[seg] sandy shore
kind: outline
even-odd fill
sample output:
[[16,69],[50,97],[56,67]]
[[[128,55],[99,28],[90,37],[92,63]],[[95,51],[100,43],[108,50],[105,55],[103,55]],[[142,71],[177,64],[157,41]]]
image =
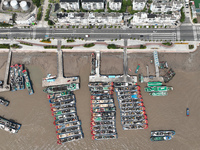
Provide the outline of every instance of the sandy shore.
[[[35,94],[30,96],[26,90],[14,92],[0,93],[1,96],[7,99],[11,102],[9,107],[0,106],[0,115],[9,119],[13,119],[22,124],[22,127],[18,134],[12,135],[0,129],[1,150],[14,150],[18,149],[23,150],[52,150],[54,149],[59,150],[63,149],[76,150],[95,150],[106,149],[113,150],[117,149],[122,150],[131,150],[135,149],[144,150],[151,150],[160,149],[167,150],[172,149],[179,150],[198,150],[200,146],[199,139],[200,135],[198,114],[200,107],[200,103],[199,99],[200,95],[200,78],[199,80],[200,66],[199,51],[189,54],[159,54],[160,61],[164,60],[168,62],[169,66],[173,68],[177,74],[171,82],[166,85],[174,86],[174,91],[169,92],[168,96],[164,97],[152,97],[143,91],[146,84],[141,84],[141,91],[148,116],[149,128],[145,130],[127,131],[123,131],[120,122],[120,116],[118,107],[118,103],[115,96],[115,102],[117,109],[117,130],[119,138],[115,140],[95,141],[91,140],[90,127],[90,95],[88,87],[88,78],[90,71],[90,53],[64,53],[64,76],[79,75],[81,80],[81,89],[75,92],[77,101],[77,107],[78,115],[82,123],[82,128],[85,136],[82,140],[75,142],[67,143],[61,146],[56,144],[56,131],[51,114],[50,108],[46,94],[42,92],[41,80],[48,73],[57,74],[57,57],[55,53],[37,53],[31,54],[19,53],[21,54],[13,53],[12,64],[19,63],[23,63],[29,70],[35,92]],[[106,53],[102,55],[101,74],[123,74],[123,53]],[[152,54],[128,54],[128,63],[129,67],[132,71],[128,73],[133,75],[138,63],[141,65],[139,72],[146,75],[146,65],[148,65],[150,73],[154,75],[154,65],[149,63],[153,56]],[[171,141],[163,142],[150,142],[150,130],[171,129],[176,131],[176,134]],[[0,56],[0,80],[4,79],[5,63],[8,55],[3,52]],[[186,107],[190,107],[190,116],[186,118]]]

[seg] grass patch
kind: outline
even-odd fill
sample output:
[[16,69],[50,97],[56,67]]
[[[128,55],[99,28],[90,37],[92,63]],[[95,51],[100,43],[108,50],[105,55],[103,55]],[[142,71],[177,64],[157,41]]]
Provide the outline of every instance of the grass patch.
[[8,27],[13,26],[13,25],[6,23],[0,22],[0,27]]
[[114,44],[110,44],[106,47],[109,49],[123,49],[121,47]]
[[189,49],[193,49],[194,47],[194,45],[189,45]]
[[173,44],[169,42],[165,42],[167,43],[162,43],[163,45],[170,46]]
[[61,48],[64,49],[72,49],[73,47],[72,46],[68,46],[62,45]]
[[57,49],[57,46],[51,45],[47,45],[43,47],[46,49]]
[[70,39],[72,40],[68,39],[67,42],[67,43],[74,42],[76,41],[72,39]]
[[2,48],[9,49],[10,47],[10,45],[8,44],[0,44],[0,48]]
[[29,46],[33,46],[33,44],[22,42],[19,43],[25,45]]
[[40,21],[42,17],[42,7],[41,5],[38,9],[37,18],[38,21]]
[[185,14],[183,10],[184,8],[183,6],[181,9],[181,16],[180,21],[182,24],[185,20]]
[[144,45],[140,45],[140,49],[146,49],[146,46]]
[[89,48],[94,46],[96,44],[92,43],[88,43],[90,44],[85,44],[84,47]]
[[16,49],[21,47],[17,44],[12,44],[14,45],[9,46]]
[[40,40],[40,42],[47,43],[51,43],[50,39],[45,39],[47,40],[44,39],[42,40]]

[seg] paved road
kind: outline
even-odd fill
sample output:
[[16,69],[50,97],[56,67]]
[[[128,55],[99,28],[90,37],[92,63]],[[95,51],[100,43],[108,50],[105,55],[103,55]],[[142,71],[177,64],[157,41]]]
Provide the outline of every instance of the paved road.
[[85,38],[86,33],[90,35],[90,37],[86,39],[89,40],[94,39],[98,40],[109,39],[127,39],[131,38],[133,39],[154,40],[174,40],[172,41],[181,40],[189,40],[187,41],[199,40],[200,36],[200,34],[197,32],[200,31],[200,26],[198,27],[192,28],[194,27],[187,24],[184,24],[178,28],[174,29],[151,29],[153,28],[148,29],[144,28],[140,29],[141,28],[125,29],[59,29],[43,28],[29,29],[31,28],[21,29],[17,28],[7,29],[0,29],[0,39],[1,37],[14,38],[45,38],[45,35],[48,35],[49,38],[54,38],[59,39],[71,37],[81,38]]

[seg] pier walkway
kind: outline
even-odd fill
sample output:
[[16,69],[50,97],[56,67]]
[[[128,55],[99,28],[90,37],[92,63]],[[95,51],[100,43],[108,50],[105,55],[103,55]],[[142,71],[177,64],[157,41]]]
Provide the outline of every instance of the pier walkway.
[[5,73],[3,86],[4,87],[0,88],[0,92],[10,91],[10,84],[8,82],[9,77],[9,73],[11,61],[12,53],[12,49],[11,45],[13,44],[13,39],[11,38],[10,44],[10,48],[8,53],[8,57],[7,60]]
[[48,82],[48,80],[43,80],[42,83],[42,87],[53,86],[65,84],[69,84],[73,82],[74,83],[79,83],[79,79],[78,75],[77,77],[66,77],[65,79],[64,74],[64,70],[63,66],[64,68],[63,59],[63,53],[61,49],[61,40],[58,40],[57,45],[57,49],[58,47],[57,52],[57,78],[54,80],[56,81]]
[[96,51],[96,60],[95,64],[96,70],[96,74],[94,75],[90,75],[89,78],[89,82],[137,82],[137,76],[132,76],[128,75],[128,67],[127,50],[127,40],[124,40],[124,47],[125,45],[124,49],[123,64],[124,75],[108,76],[110,75],[100,75],[100,53],[101,55],[100,51]]

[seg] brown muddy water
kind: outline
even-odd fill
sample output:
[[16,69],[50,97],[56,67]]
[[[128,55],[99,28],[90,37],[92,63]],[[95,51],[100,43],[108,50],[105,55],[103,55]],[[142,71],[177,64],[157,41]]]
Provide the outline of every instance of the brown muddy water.
[[[161,150],[199,150],[200,146],[199,116],[200,104],[200,80],[199,76],[200,70],[200,66],[199,51],[191,54],[159,54],[160,60],[166,60],[171,67],[175,70],[177,74],[171,82],[166,85],[174,86],[174,91],[170,91],[166,97],[152,97],[143,91],[145,84],[141,84],[141,91],[148,116],[149,128],[145,130],[137,130],[123,131],[120,122],[120,117],[118,103],[115,95],[115,104],[117,108],[116,124],[118,135],[118,139],[114,140],[94,141],[91,139],[90,128],[90,121],[91,117],[90,108],[90,94],[88,86],[88,78],[90,71],[90,53],[64,53],[64,70],[65,76],[79,75],[81,80],[81,90],[75,91],[77,102],[77,113],[82,123],[82,127],[85,138],[75,142],[66,143],[62,145],[57,145],[56,130],[53,124],[54,119],[51,115],[49,103],[41,85],[42,78],[48,73],[57,74],[56,63],[56,54],[52,53],[26,54],[13,53],[12,63],[24,63],[29,70],[35,93],[29,97],[27,90],[11,92],[0,93],[1,96],[10,101],[9,107],[0,106],[0,115],[8,119],[12,119],[23,125],[18,134],[13,134],[0,130],[0,150],[60,150],[64,149],[69,150],[125,150]],[[122,63],[123,55],[121,54],[108,53],[102,55],[101,73],[106,74],[119,74],[123,73]],[[141,65],[140,72],[146,73],[146,64],[148,64],[153,75],[153,68],[150,63],[150,59],[152,58],[152,54],[128,54],[128,61],[129,67],[133,71],[128,73],[132,75],[139,62]],[[150,130],[162,130],[175,130],[176,134],[171,141],[159,142],[150,142]],[[0,54],[0,80],[4,78],[5,62],[7,58],[7,54]],[[190,116],[186,118],[186,108],[190,107]]]

